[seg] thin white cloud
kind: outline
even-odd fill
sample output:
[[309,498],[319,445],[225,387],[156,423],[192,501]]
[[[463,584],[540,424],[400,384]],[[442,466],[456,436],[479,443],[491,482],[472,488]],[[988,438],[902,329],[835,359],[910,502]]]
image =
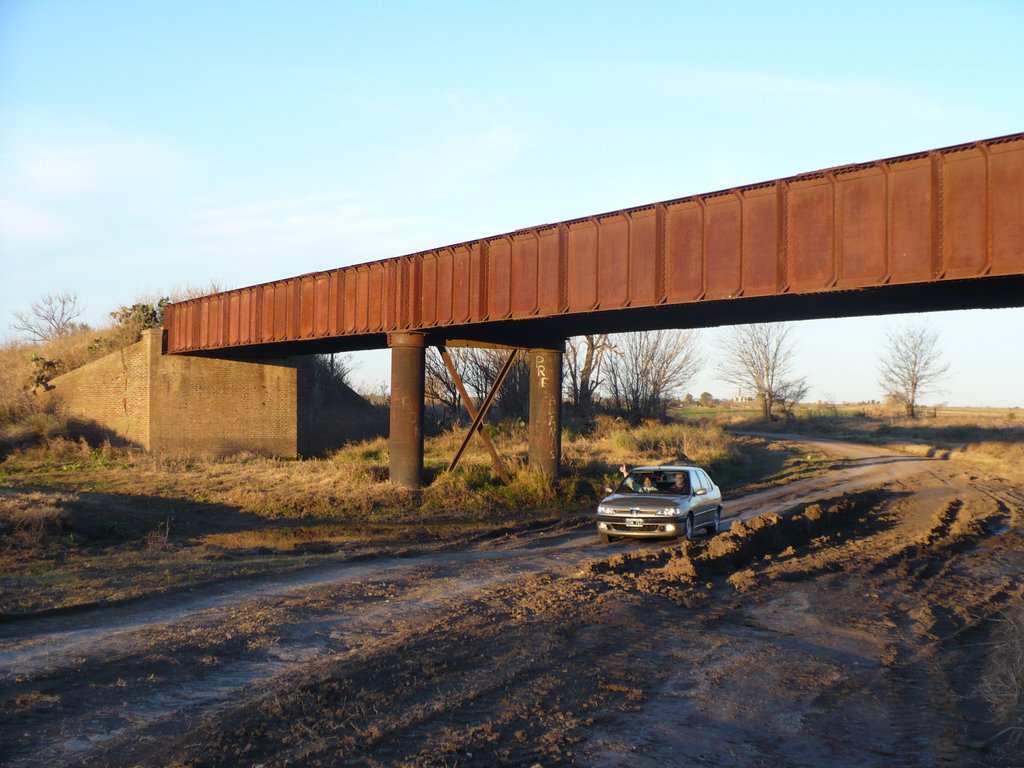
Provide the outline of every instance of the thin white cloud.
[[424,247],[424,243],[437,244],[443,222],[426,215],[394,216],[371,197],[348,194],[319,194],[275,199],[263,199],[197,210],[191,214],[191,225],[183,234],[173,256],[177,260],[205,264],[208,269],[233,264],[233,272],[238,273],[238,265],[244,263],[245,276],[240,277],[243,284],[270,279],[289,273],[312,271],[400,255]]
[[[847,78],[825,79],[809,76],[796,76],[760,71],[722,70],[687,68],[661,74],[657,81],[661,86],[713,94],[717,104],[736,104],[736,111],[749,113],[753,105],[762,102],[784,109],[796,109],[806,116],[816,115],[826,121],[836,114],[850,114],[860,117],[866,112],[888,118],[877,123],[890,132],[894,123],[930,124],[940,120],[949,120],[957,124],[969,124],[985,120],[990,114],[971,108],[958,101],[937,98],[935,94],[916,86],[902,85],[898,82]],[[863,129],[865,120],[859,119],[853,122],[859,130]]]
[[193,234],[202,237],[227,238],[243,238],[292,237],[297,234],[317,238],[328,237],[341,231],[375,229],[375,214],[371,205],[364,201],[357,201],[348,196],[327,194],[283,198],[276,200],[261,200],[205,209],[193,213]]
[[57,241],[66,239],[73,234],[75,228],[68,219],[60,217],[45,209],[18,200],[0,199],[0,239],[19,243]]
[[34,136],[24,129],[17,132],[0,147],[0,241],[19,244],[60,242],[106,226],[111,218],[125,211],[160,210],[170,188],[189,166],[186,154],[162,140],[117,133],[89,124],[76,136],[73,120],[60,137],[54,136],[54,126],[38,130]]
[[417,117],[418,123],[430,127],[419,135],[416,142],[397,151],[394,156],[396,168],[400,168],[406,179],[416,179],[427,193],[436,196],[503,171],[514,163],[528,144],[529,131],[523,124],[522,113],[503,99],[472,100],[456,93],[449,93],[441,101],[436,114]]
[[51,198],[71,198],[121,188],[126,184],[164,182],[174,178],[181,172],[185,163],[182,153],[157,140],[127,136],[109,136],[86,138],[73,142],[43,143],[32,142],[10,149],[13,184],[21,186],[27,194]]
[[344,195],[323,194],[239,203],[197,211],[192,215],[195,222],[194,233],[201,236],[228,237],[265,235],[269,233],[284,233],[313,228],[334,230],[337,221],[356,222],[369,213],[369,206]]

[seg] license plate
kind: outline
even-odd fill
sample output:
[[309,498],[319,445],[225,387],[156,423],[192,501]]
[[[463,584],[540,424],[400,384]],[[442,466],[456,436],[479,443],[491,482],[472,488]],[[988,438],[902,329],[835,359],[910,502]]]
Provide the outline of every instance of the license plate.
[[626,526],[635,528],[644,526],[643,520],[639,518],[627,518],[625,521]]

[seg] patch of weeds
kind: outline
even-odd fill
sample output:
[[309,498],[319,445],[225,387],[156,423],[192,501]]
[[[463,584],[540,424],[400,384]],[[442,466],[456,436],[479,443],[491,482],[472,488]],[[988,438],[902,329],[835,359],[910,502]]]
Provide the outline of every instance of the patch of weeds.
[[544,476],[537,473],[521,472],[515,476],[509,484],[497,484],[491,490],[492,497],[499,500],[506,508],[536,508],[556,501],[556,496],[551,481]]
[[631,431],[622,429],[612,432],[610,436],[610,440],[613,446],[620,450],[628,452],[636,452],[638,448],[637,440]]
[[992,710],[998,724],[1006,727],[996,736],[1002,736],[1010,747],[1018,747],[1024,740],[1024,606],[1018,605],[1015,610],[1004,612],[996,619],[998,626],[994,633],[987,670],[982,679],[979,691]]
[[169,542],[171,527],[171,520],[169,518],[159,524],[156,530],[149,533],[146,538],[146,548],[148,552],[162,551],[167,550],[170,546]]

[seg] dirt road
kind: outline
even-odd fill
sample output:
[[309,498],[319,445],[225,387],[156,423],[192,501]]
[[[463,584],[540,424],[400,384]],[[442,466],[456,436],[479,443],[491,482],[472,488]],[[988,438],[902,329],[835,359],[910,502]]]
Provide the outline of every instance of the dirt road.
[[989,670],[989,640],[1000,613],[1024,598],[1024,493],[1005,481],[975,475],[950,462],[889,454],[874,447],[815,441],[838,459],[831,474],[727,501],[728,534],[678,545],[598,544],[591,525],[569,524],[458,549],[404,557],[378,557],[261,582],[238,583],[128,606],[0,625],[0,760],[15,766],[89,765],[436,765],[741,766],[851,764],[868,766],[1011,765],[1014,756],[1005,739],[984,743],[998,731],[977,686]]

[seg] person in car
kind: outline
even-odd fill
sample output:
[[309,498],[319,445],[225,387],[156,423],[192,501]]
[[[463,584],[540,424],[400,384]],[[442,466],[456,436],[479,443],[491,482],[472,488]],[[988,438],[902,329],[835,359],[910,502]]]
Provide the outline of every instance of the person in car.
[[689,494],[689,483],[688,485],[686,474],[682,472],[676,472],[674,478],[674,482],[672,486],[670,486],[669,491],[678,495],[685,495]]
[[635,479],[630,477],[628,469],[625,464],[620,466],[620,471],[626,477],[625,484],[629,489],[636,493],[647,492],[655,492],[659,490],[654,483],[651,475],[645,475],[641,484],[638,488]]

